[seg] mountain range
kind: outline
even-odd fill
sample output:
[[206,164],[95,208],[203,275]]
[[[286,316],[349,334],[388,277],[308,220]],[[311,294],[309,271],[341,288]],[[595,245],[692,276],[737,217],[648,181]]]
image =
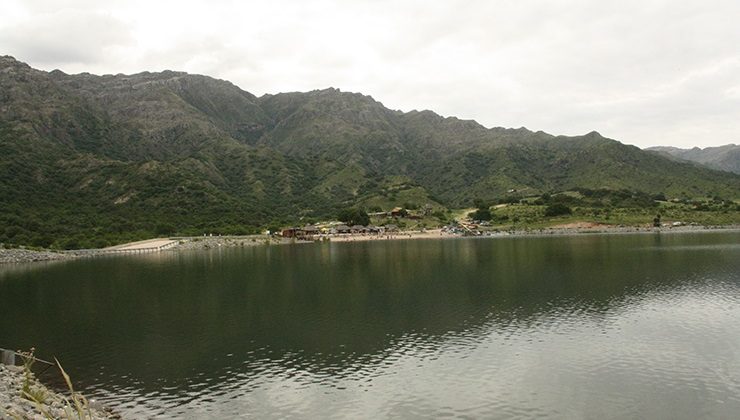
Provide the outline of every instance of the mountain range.
[[740,197],[740,176],[707,168],[623,144],[594,132],[569,138],[526,129],[487,128],[473,121],[441,116],[429,111],[403,112],[389,109],[371,97],[330,88],[308,92],[269,94],[257,97],[227,81],[174,71],[128,75],[70,74],[37,70],[7,55],[0,60],[0,242],[68,247],[97,246],[154,235],[251,232],[262,227],[332,217],[339,209],[351,206],[384,208],[411,202],[449,208],[469,206],[476,200],[493,200],[511,194],[532,195],[576,188],[625,189],[675,197]]
[[674,147],[658,146],[644,149],[682,160],[694,162],[711,168],[740,174],[740,145],[732,144],[728,144],[722,146],[714,147],[683,149]]

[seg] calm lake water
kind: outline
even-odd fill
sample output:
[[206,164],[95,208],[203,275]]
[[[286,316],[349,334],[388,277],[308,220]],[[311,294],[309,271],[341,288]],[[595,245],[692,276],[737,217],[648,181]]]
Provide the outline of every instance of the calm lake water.
[[133,417],[229,418],[233,417],[368,418],[388,417],[551,418],[643,418],[662,419],[737,418],[740,414],[740,232],[717,233],[425,240],[259,247],[104,258],[19,266],[0,266],[0,347],[25,348],[35,346],[40,357],[58,357],[79,388]]

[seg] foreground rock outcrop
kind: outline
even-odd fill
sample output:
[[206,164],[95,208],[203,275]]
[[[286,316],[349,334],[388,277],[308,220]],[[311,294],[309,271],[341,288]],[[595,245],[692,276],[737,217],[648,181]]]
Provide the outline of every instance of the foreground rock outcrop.
[[121,417],[92,402],[87,402],[83,407],[84,413],[81,417],[73,401],[63,395],[48,389],[31,376],[28,388],[41,402],[35,402],[23,397],[24,382],[26,381],[25,372],[23,367],[0,364],[0,420],[23,419],[77,419],[81,418],[90,419],[120,419]]
[[38,251],[19,248],[5,249],[0,248],[0,264],[5,263],[16,263],[42,261],[48,261],[73,258],[73,255],[50,251]]

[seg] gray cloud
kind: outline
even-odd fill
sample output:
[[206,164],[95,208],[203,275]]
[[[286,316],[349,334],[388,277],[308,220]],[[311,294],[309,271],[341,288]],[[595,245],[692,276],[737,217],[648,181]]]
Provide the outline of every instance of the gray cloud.
[[740,3],[733,0],[714,0],[710,7],[703,1],[630,0],[599,2],[585,0],[521,1],[448,0],[444,1],[339,0],[250,2],[226,1],[105,1],[73,0],[61,6],[50,0],[9,0],[9,18],[0,24],[0,49],[39,68],[111,73],[169,69],[183,70],[226,79],[255,94],[334,87],[367,93],[394,109],[431,109],[443,114],[475,119],[487,126],[524,126],[557,134],[579,134],[594,130],[623,142],[640,145],[706,146],[740,141],[740,35],[735,20],[740,14]]
[[52,66],[63,67],[68,64],[74,63],[88,65],[95,64],[105,61],[110,50],[132,41],[128,26],[114,17],[104,13],[90,12],[82,12],[71,10],[62,10],[53,12],[36,14],[32,20],[23,21],[3,27],[0,33],[0,45],[18,55],[18,58],[43,67]]

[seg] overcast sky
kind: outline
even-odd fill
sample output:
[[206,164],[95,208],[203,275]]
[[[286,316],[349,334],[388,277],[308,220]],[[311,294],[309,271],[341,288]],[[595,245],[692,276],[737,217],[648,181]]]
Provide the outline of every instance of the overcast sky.
[[474,119],[487,126],[522,127],[570,136],[595,130],[608,137],[639,146],[672,145],[683,147],[740,143],[740,1],[736,0],[540,0],[451,0],[237,1],[1,0],[0,9],[0,51],[43,70],[60,69],[68,73],[128,73],[174,69],[226,79],[255,95],[332,87],[369,94],[393,110],[430,109],[443,115]]

